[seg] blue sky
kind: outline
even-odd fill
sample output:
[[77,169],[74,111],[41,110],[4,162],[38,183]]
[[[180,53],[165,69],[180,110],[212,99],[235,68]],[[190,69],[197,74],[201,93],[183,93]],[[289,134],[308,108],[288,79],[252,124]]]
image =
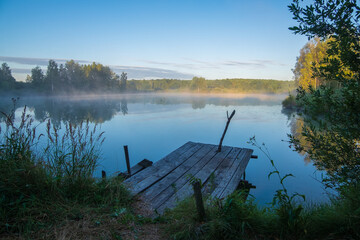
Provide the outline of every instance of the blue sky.
[[35,65],[45,66],[48,59],[53,59],[60,63],[70,59],[76,60],[82,63],[97,62],[108,65],[116,72],[127,71],[129,78],[173,78],[188,79],[194,76],[202,76],[208,79],[231,78],[252,78],[290,80],[294,77],[291,70],[293,68],[300,49],[307,41],[306,37],[292,34],[287,28],[295,24],[287,7],[291,0],[164,0],[92,1],[22,0],[0,0],[0,62],[7,62],[13,70],[13,75],[19,80],[24,78]]

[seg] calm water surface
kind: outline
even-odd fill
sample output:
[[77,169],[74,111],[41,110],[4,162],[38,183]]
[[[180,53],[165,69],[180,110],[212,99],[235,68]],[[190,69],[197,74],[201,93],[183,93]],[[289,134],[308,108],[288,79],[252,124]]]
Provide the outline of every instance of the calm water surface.
[[[255,149],[254,154],[260,157],[256,159],[251,159],[246,170],[246,178],[257,187],[251,190],[252,194],[260,204],[270,203],[275,191],[280,188],[278,179],[274,176],[268,179],[269,172],[273,170],[269,160],[261,151],[248,144],[249,138],[255,136],[257,141],[265,144],[281,174],[291,173],[296,177],[287,179],[286,186],[293,192],[305,194],[308,202],[320,202],[327,201],[328,197],[320,182],[322,173],[317,171],[311,162],[306,161],[303,156],[293,151],[289,147],[287,134],[291,133],[291,126],[294,121],[292,117],[282,112],[281,101],[287,96],[283,95],[215,95],[209,96],[203,95],[153,94],[131,95],[71,98],[43,99],[20,99],[19,105],[28,105],[32,113],[39,122],[49,116],[56,124],[61,125],[63,121],[77,122],[86,119],[100,124],[101,130],[105,132],[106,139],[103,145],[103,156],[96,174],[100,174],[101,170],[105,170],[109,174],[127,170],[124,158],[123,146],[128,144],[131,164],[135,164],[145,158],[155,162],[188,141],[218,144],[227,120],[226,111],[236,110],[236,114],[232,120],[222,145],[251,148]],[[0,108],[10,108],[10,101],[2,101]],[[39,128],[45,128],[44,122]]]

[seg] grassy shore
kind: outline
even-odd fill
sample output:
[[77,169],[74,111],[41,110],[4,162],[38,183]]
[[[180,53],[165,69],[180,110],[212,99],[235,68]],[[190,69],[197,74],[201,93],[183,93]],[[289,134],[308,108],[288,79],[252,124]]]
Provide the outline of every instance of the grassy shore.
[[[275,192],[273,201],[268,207],[258,206],[255,199],[249,198],[245,200],[242,192],[236,192],[224,199],[211,199],[205,196],[206,221],[199,221],[194,200],[189,198],[182,202],[175,208],[156,218],[150,218],[151,213],[142,201],[131,196],[119,176],[106,179],[95,179],[93,175],[101,154],[101,145],[105,136],[95,127],[90,127],[89,123],[74,125],[65,122],[65,132],[60,136],[59,129],[48,120],[46,134],[37,134],[32,118],[24,108],[20,121],[15,121],[15,111],[4,115],[6,128],[0,131],[0,237],[6,239],[169,239],[347,239],[360,239],[360,187],[356,185],[342,189],[338,196],[333,198],[329,204],[309,205],[303,200],[304,196],[298,194],[289,195],[285,184],[286,178],[292,176],[288,174],[282,175],[277,169],[273,160],[268,158],[275,171],[269,174],[278,177],[282,188]],[[42,149],[38,144],[40,138],[45,138],[47,143]],[[254,146],[262,150],[262,146],[256,143],[255,139],[250,139]]]

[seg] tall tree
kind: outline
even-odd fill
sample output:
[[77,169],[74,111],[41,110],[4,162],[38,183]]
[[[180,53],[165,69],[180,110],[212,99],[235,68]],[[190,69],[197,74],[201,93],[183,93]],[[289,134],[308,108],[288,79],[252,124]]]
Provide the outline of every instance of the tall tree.
[[78,63],[77,64],[74,60],[70,60],[65,63],[66,74],[67,82],[68,87],[72,89],[79,89],[83,87],[84,87],[85,81],[85,71],[83,67]]
[[44,87],[44,84],[45,78],[44,74],[42,70],[39,66],[37,66],[31,70],[31,82],[30,82],[32,86],[39,89]]
[[319,76],[315,76],[314,68],[318,68],[323,65],[326,55],[328,41],[321,41],[320,37],[316,37],[308,42],[300,51],[300,55],[297,59],[295,66],[293,70],[295,78],[295,83],[299,86],[307,90],[310,86],[316,89],[320,85],[321,85],[323,81]]
[[205,78],[201,77],[193,77],[191,85],[193,89],[197,89],[197,90],[199,93],[201,89],[202,90],[206,89],[207,86]]
[[57,63],[53,60],[49,60],[45,80],[45,87],[46,89],[51,91],[51,93],[54,93],[56,87],[59,83],[59,80],[60,76],[58,67]]
[[14,77],[12,75],[10,67],[6,64],[8,63],[4,63],[1,65],[0,74],[0,88],[3,89],[9,89],[15,86],[16,81]]
[[123,72],[122,72],[120,79],[120,90],[125,91],[126,91],[127,83],[127,73]]
[[304,110],[304,126],[301,134],[307,139],[308,149],[301,145],[300,140],[293,136],[291,140],[298,151],[304,150],[320,169],[328,170],[328,185],[340,188],[360,183],[360,151],[359,147],[360,135],[360,66],[359,62],[360,56],[360,8],[356,0],[316,0],[311,4],[305,6],[298,0],[294,0],[289,7],[299,25],[289,28],[297,34],[302,34],[309,37],[320,36],[322,40],[329,39],[327,55],[323,62],[325,65],[314,68],[315,74],[327,82],[335,81],[339,83],[337,88],[325,85],[315,90],[311,88],[308,93],[302,90],[299,91],[297,98]]

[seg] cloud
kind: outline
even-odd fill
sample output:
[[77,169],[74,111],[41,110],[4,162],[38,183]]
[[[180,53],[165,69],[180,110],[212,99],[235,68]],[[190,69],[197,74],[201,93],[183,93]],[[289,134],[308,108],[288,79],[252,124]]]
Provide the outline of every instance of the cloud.
[[182,58],[187,62],[185,63],[162,62],[157,61],[147,60],[139,60],[139,61],[150,64],[155,65],[167,66],[175,68],[192,69],[215,69],[213,68],[219,69],[225,67],[247,67],[264,68],[268,66],[286,66],[286,64],[279,63],[275,61],[271,60],[260,60],[244,61],[228,60],[219,62],[201,61],[196,59],[186,58]]
[[[127,73],[129,79],[158,79],[162,78],[183,79],[192,79],[193,74],[179,72],[179,71],[162,68],[143,67],[133,66],[120,66],[117,65],[113,66],[109,66],[115,73],[120,74],[123,72]],[[12,68],[12,73],[24,75],[25,74],[31,74],[31,68],[36,66],[40,66],[44,69],[48,64],[49,59],[45,58],[36,58],[16,57],[12,57],[0,56],[0,61],[10,63],[14,63],[24,65],[29,65],[32,67],[24,67]],[[69,59],[52,59],[59,64],[64,64]],[[76,62],[83,64],[88,64],[93,61],[81,60],[73,60]]]
[[125,66],[110,66],[110,67],[115,73],[120,74],[125,71],[130,79],[157,79],[162,78],[181,79],[192,79],[194,75],[192,74],[184,73],[177,71],[160,68],[141,67]]
[[[235,72],[232,76],[239,75],[244,76],[244,71],[255,71],[266,68],[270,69],[276,66],[287,66],[286,64],[280,63],[274,60],[261,59],[243,60],[206,61],[188,58],[182,58],[182,60],[178,62],[168,62],[152,60],[136,60],[142,63],[140,66],[129,66],[115,65],[109,66],[115,73],[120,74],[124,72],[128,73],[128,79],[158,79],[162,78],[181,79],[191,79],[196,75],[204,75],[209,78],[219,78],[223,75],[229,77],[226,73]],[[49,60],[50,59],[44,58],[9,57],[8,57],[0,56],[0,61],[4,61],[10,63],[20,64],[12,69],[13,73],[25,76],[30,73],[32,68],[38,65],[42,67],[44,72]],[[81,60],[73,60],[81,64],[88,64],[93,61]],[[54,59],[58,64],[65,63],[69,59]],[[216,76],[210,77],[210,73],[214,73]]]
[[31,70],[30,69],[22,68],[13,68],[11,69],[12,73],[23,74],[30,74]]
[[222,63],[221,64],[221,65],[228,66],[252,66],[261,67],[265,67],[265,64],[258,62],[250,62],[234,61],[226,61]]
[[[20,64],[28,65],[32,65],[47,66],[50,59],[48,58],[36,58],[18,57],[14,57],[0,56],[0,61],[15,63]],[[69,59],[51,59],[53,60],[57,62],[57,63],[64,64]],[[90,61],[82,60],[73,60],[75,61],[83,64],[86,63],[91,63]]]

